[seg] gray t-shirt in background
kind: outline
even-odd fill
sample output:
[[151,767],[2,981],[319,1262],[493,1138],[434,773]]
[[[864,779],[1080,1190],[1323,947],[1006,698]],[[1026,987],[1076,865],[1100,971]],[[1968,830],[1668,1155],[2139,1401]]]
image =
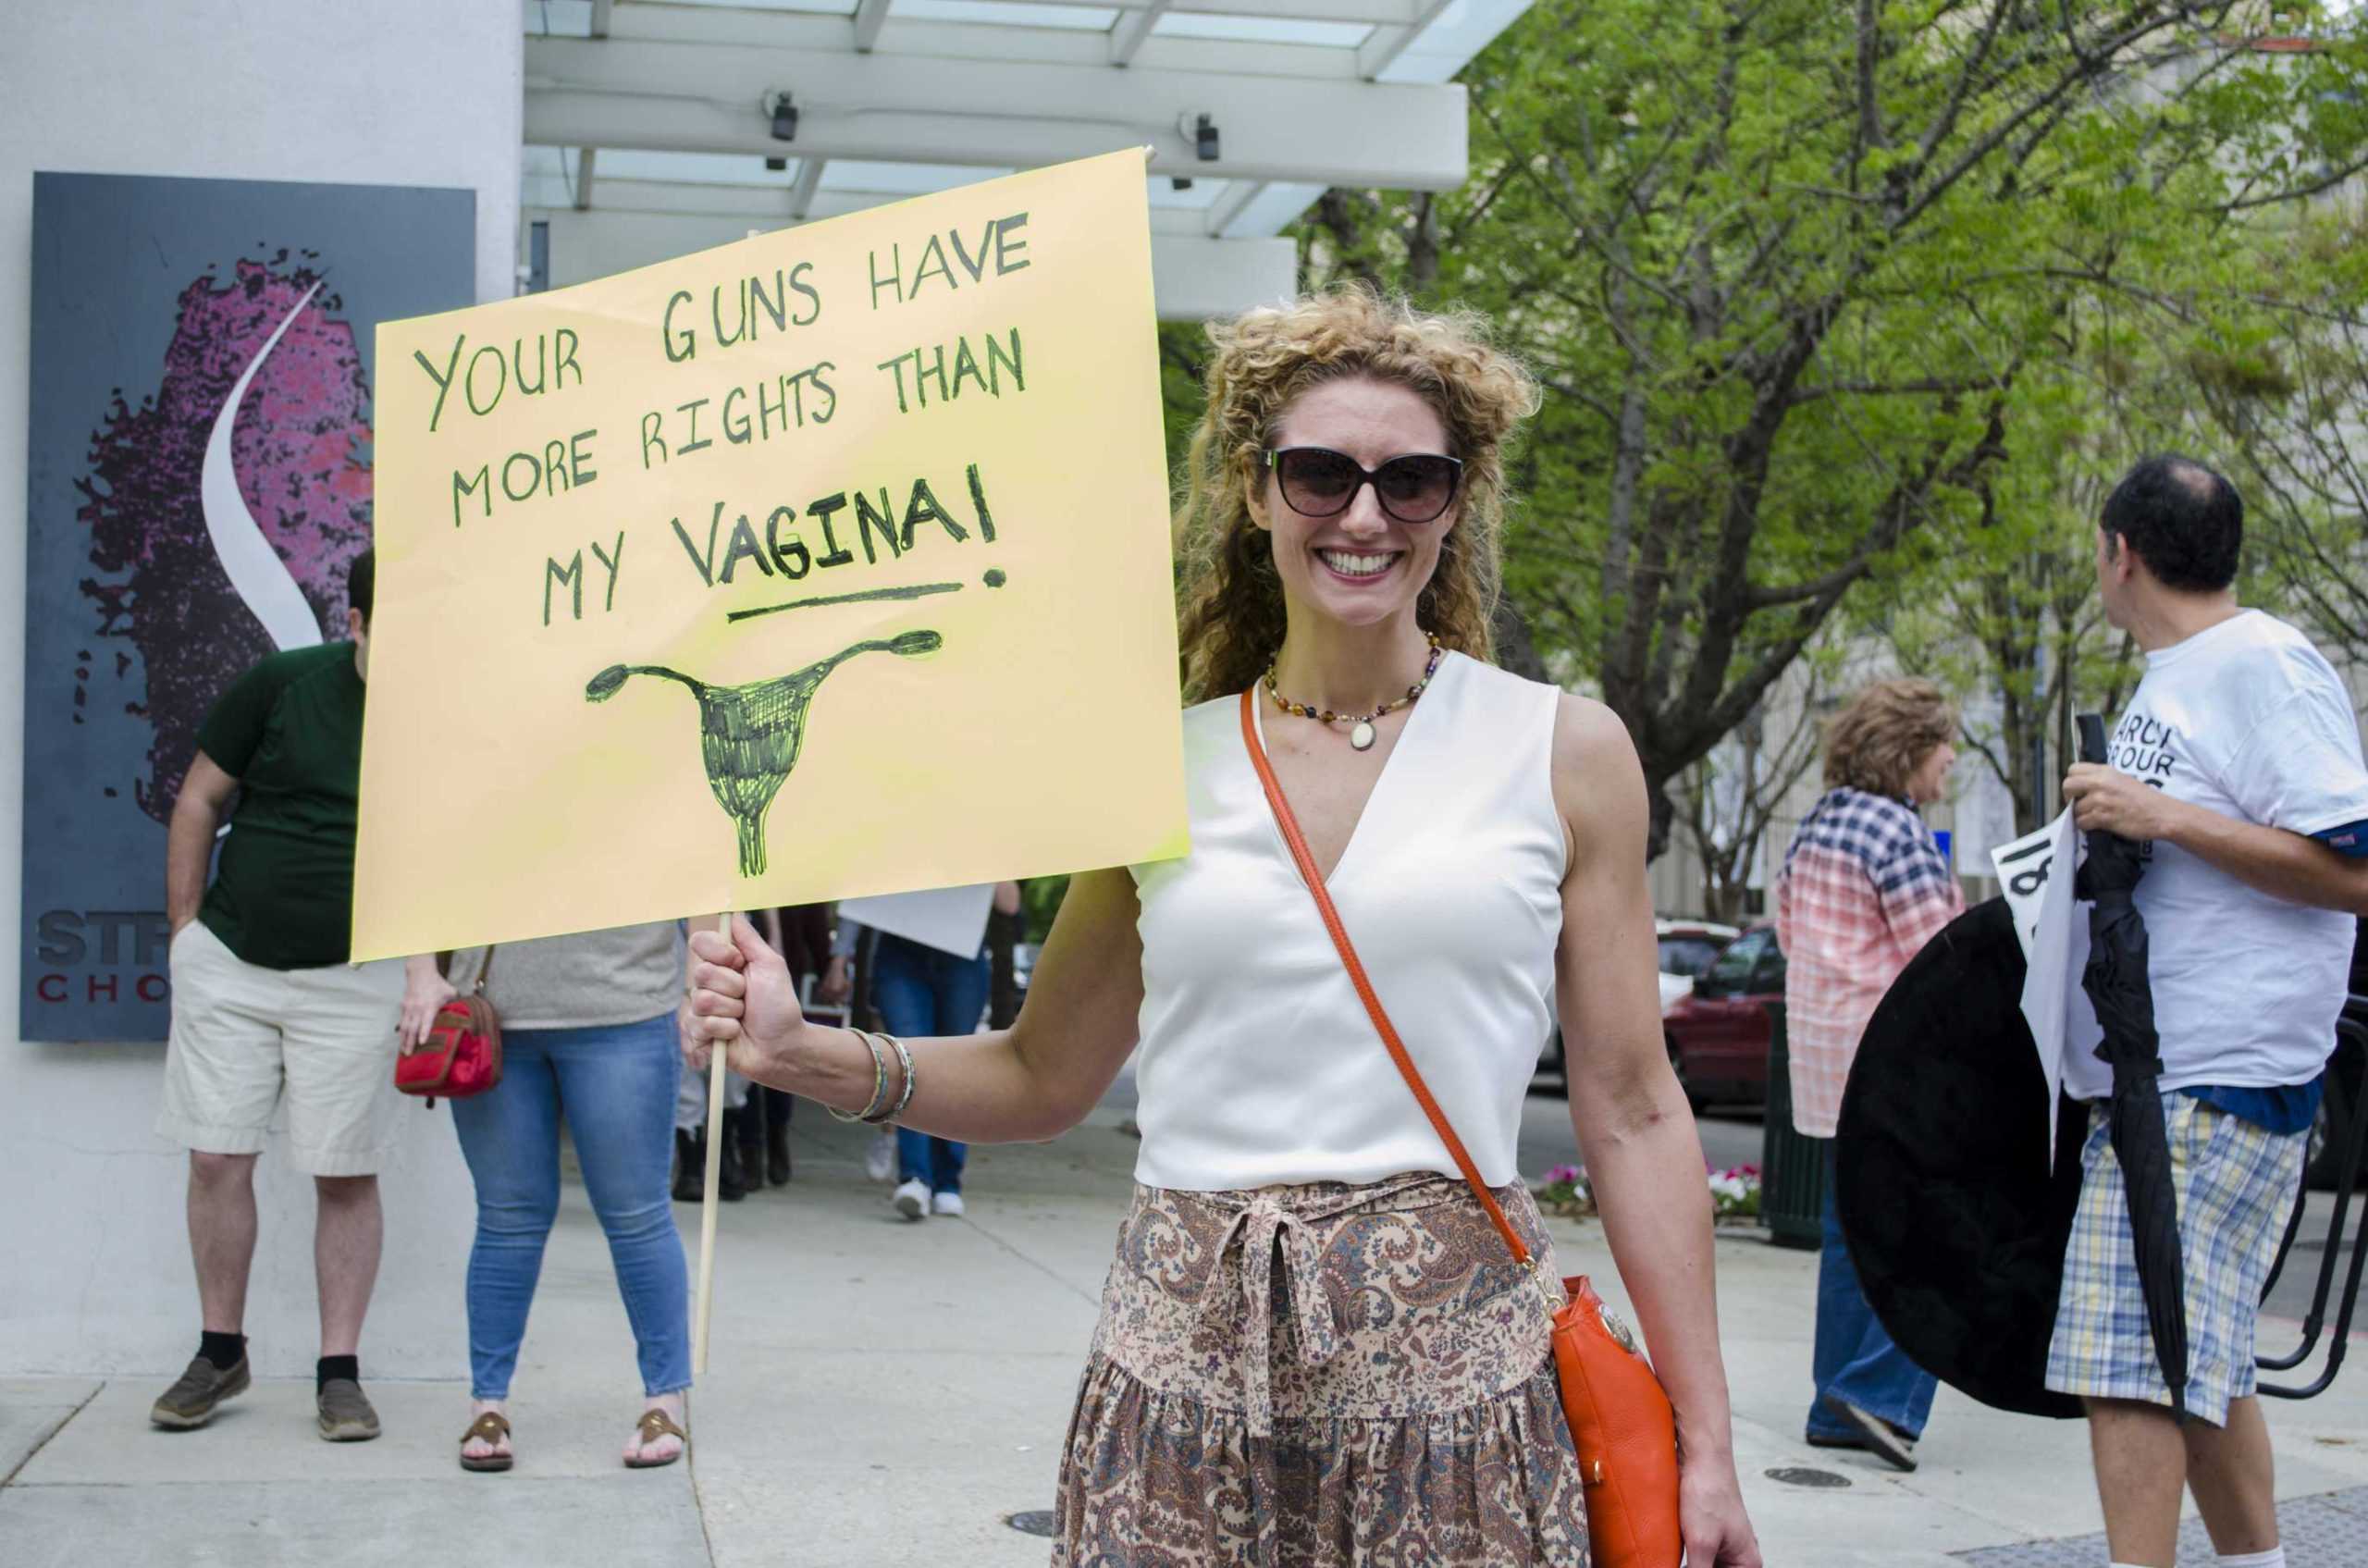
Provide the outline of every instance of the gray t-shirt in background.
[[[684,945],[681,922],[668,921],[502,945],[494,949],[487,994],[506,1029],[586,1028],[637,1022],[673,1012],[683,998],[684,984]],[[456,952],[450,975],[453,983],[465,991],[484,970],[487,948]]]

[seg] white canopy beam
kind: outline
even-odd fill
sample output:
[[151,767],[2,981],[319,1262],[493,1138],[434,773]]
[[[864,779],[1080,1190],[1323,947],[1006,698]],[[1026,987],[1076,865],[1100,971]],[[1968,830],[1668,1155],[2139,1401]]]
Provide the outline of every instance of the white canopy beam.
[[1120,67],[1129,66],[1144,43],[1153,33],[1160,19],[1170,7],[1170,0],[1153,0],[1141,8],[1123,10],[1110,36],[1110,64]]
[[1358,51],[1358,74],[1370,80],[1396,65],[1429,25],[1459,0],[1421,0],[1416,16],[1409,23],[1378,27]]
[[[610,175],[600,180],[598,211],[644,215],[727,217],[738,221],[743,228],[776,228],[795,222],[796,184],[741,185],[638,179]],[[861,184],[863,166],[841,166],[829,189],[819,186],[805,213],[805,221],[818,221],[910,198],[916,193],[909,181],[867,189]],[[1153,206],[1150,225],[1154,234],[1210,239],[1202,210]],[[524,204],[539,208],[562,206],[556,180],[544,179],[527,187]],[[1228,238],[1265,238],[1262,235],[1235,235]]]
[[[1109,31],[919,19],[891,9],[870,48],[874,55],[1109,67],[1113,36]],[[629,5],[616,14],[616,38],[659,43],[703,43],[837,52],[850,47],[850,17],[684,5]],[[1131,67],[1299,79],[1356,80],[1356,50],[1331,44],[1268,43],[1163,34],[1153,29],[1128,61]]]
[[1454,80],[1471,61],[1528,9],[1532,0],[1429,0],[1418,6],[1418,23],[1402,33],[1378,29],[1359,52],[1361,74],[1372,80],[1394,83],[1434,83]]
[[[1149,143],[1153,175],[1437,191],[1457,187],[1467,174],[1466,98],[1462,87],[1308,80],[1278,93],[1271,80],[1191,72],[857,55],[818,51],[529,37],[525,42],[524,139],[528,143],[781,155],[759,107],[768,92],[793,92],[800,111],[796,156],[1024,168]],[[1220,133],[1220,157],[1202,162],[1180,128],[1207,114]]]
[[789,210],[794,219],[803,220],[810,216],[828,160],[814,155],[802,160],[797,179],[792,190]]
[[1237,180],[1231,183],[1208,208],[1205,229],[1211,237],[1225,237],[1228,228],[1261,194],[1267,187],[1264,181]]
[[[689,215],[528,207],[524,218],[549,224],[550,287],[564,287],[617,272],[652,265],[746,238],[751,228],[786,227],[778,215],[770,220],[734,215]],[[1233,314],[1287,297],[1295,290],[1296,246],[1286,240],[1218,241],[1199,236],[1154,233],[1152,242],[1155,308],[1161,319],[1187,321]],[[842,193],[823,192],[818,205],[829,204]]]
[[1296,219],[1325,192],[1322,185],[1281,181],[1258,185],[1216,237],[1232,240],[1275,235]]
[[860,0],[854,17],[855,45],[858,51],[868,53],[875,48],[887,19],[892,0]]
[[[1429,0],[1175,0],[1170,8],[1178,13],[1234,16],[1252,15],[1264,19],[1383,25],[1407,25],[1429,6]],[[1040,0],[1040,3],[1068,7],[1107,10],[1113,0]]]

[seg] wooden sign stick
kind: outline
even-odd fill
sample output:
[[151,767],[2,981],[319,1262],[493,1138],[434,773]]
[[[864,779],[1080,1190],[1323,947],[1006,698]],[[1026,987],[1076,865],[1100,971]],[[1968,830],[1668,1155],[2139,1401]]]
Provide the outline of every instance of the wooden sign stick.
[[[694,1376],[704,1377],[707,1371],[721,1167],[724,1131],[722,1124],[727,1070],[723,1045],[720,1042],[711,1048],[705,1144],[704,1180],[699,1261],[694,1323]],[[725,913],[716,917],[716,931],[729,942],[733,934],[733,914]]]

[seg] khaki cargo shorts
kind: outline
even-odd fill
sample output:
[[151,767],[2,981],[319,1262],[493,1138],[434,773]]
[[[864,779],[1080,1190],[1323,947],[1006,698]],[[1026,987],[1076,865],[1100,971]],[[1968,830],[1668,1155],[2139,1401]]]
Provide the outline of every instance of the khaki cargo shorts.
[[283,971],[242,961],[201,920],[191,920],[171,943],[172,1019],[157,1135],[198,1152],[241,1154],[261,1153],[284,1087],[292,1165],[310,1175],[332,1177],[375,1175],[391,1145],[398,1103],[391,1080],[405,973],[395,961]]

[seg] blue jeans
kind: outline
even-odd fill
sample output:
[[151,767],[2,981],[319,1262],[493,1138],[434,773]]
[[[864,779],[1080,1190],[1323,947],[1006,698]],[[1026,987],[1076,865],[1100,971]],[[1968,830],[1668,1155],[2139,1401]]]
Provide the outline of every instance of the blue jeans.
[[672,1014],[635,1024],[505,1032],[503,1075],[494,1091],[451,1103],[456,1130],[475,1183],[479,1216],[465,1284],[474,1398],[507,1399],[560,1195],[560,1121],[562,1110],[572,1131],[586,1192],[604,1231],[635,1342],[646,1394],[684,1389],[691,1384],[686,1266],[668,1189],[678,1055]]
[[1911,1438],[1919,1437],[1928,1422],[1938,1381],[1917,1366],[1893,1344],[1866,1300],[1846,1247],[1836,1210],[1835,1153],[1830,1140],[1826,1147],[1822,1245],[1813,1356],[1813,1377],[1817,1393],[1806,1428],[1812,1437],[1854,1438],[1859,1435],[1824,1402],[1829,1398],[1854,1405],[1892,1425]]
[[[985,951],[968,960],[888,933],[882,933],[875,955],[872,997],[886,1032],[904,1038],[969,1034],[978,1029],[987,1004],[991,969]],[[898,1128],[899,1181],[920,1180],[934,1192],[959,1192],[967,1156],[966,1144]]]

